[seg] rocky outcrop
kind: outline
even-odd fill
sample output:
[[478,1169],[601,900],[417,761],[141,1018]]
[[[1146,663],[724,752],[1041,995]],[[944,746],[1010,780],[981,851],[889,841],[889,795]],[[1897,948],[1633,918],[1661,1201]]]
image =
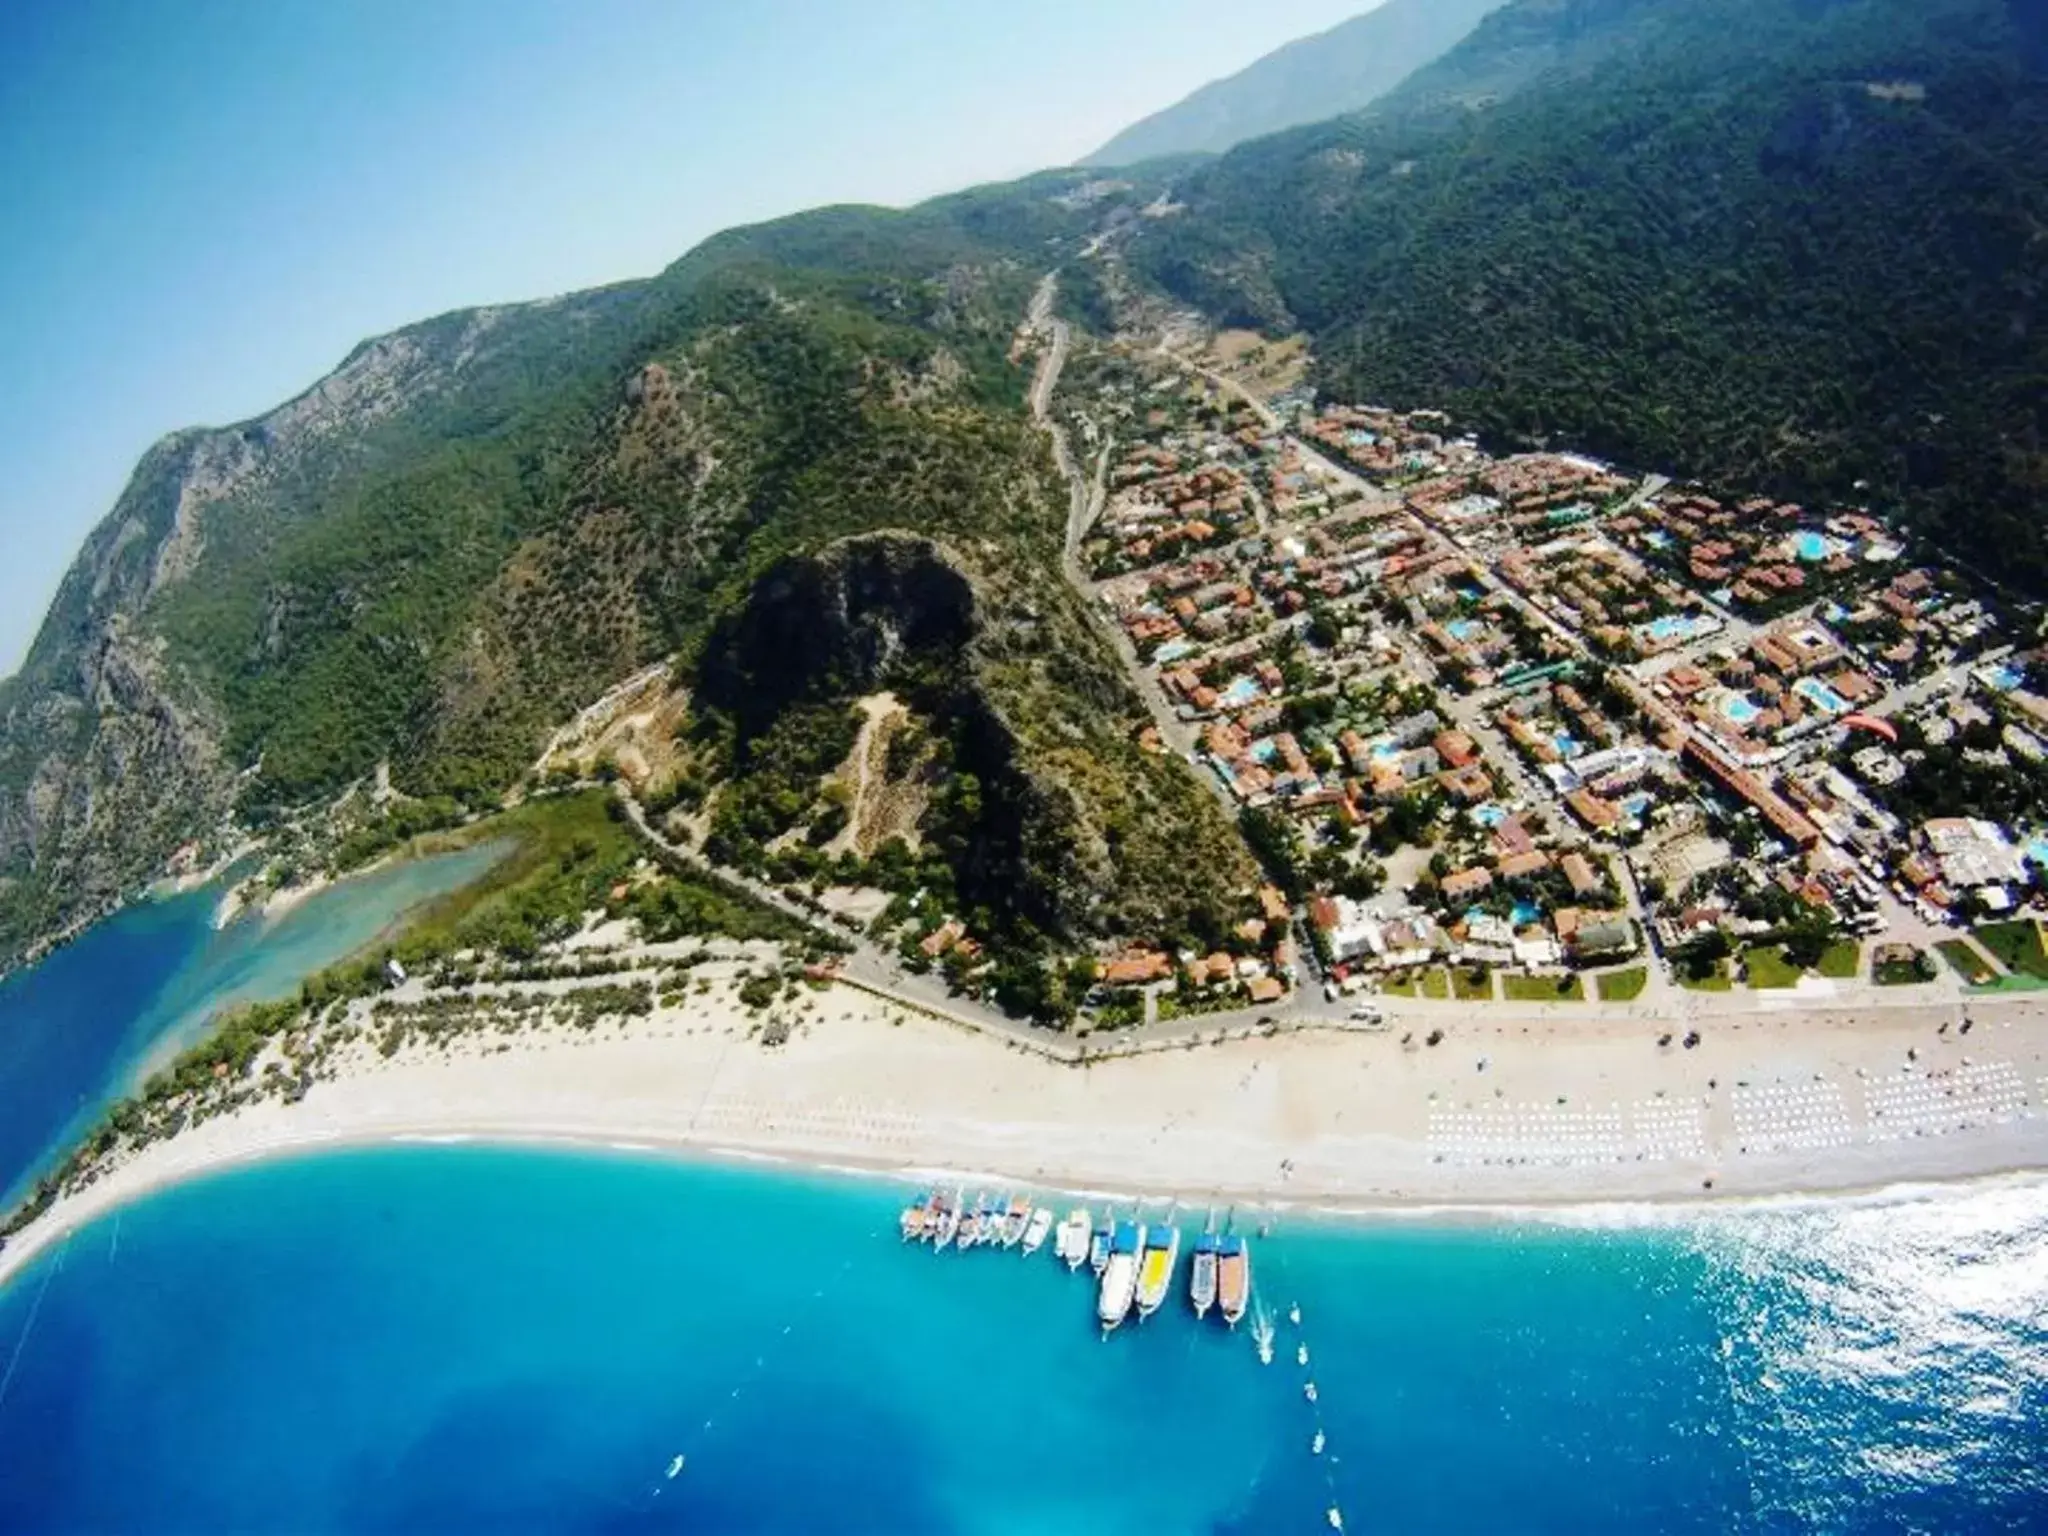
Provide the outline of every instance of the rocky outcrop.
[[935,540],[897,530],[845,539],[774,567],[756,583],[747,601],[714,632],[702,655],[694,699],[734,721],[740,742],[766,734],[787,709],[803,704],[852,701],[886,688],[905,701],[926,729],[945,743],[922,832],[946,856],[965,909],[984,915],[997,934],[1036,934],[1067,944],[1138,934],[1220,936],[1237,889],[1251,878],[1241,844],[1179,764],[1138,754],[1130,745],[1139,706],[1086,664],[1097,641],[1066,611],[1029,611],[995,596],[1005,585]]

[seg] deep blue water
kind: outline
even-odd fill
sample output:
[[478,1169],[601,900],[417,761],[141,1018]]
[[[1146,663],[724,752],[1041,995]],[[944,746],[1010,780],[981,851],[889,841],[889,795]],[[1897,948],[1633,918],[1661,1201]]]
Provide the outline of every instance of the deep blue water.
[[503,851],[494,844],[458,853],[397,864],[319,892],[273,921],[247,916],[216,931],[213,921],[222,893],[214,886],[126,909],[33,967],[0,982],[0,1206],[145,1070],[192,1041],[213,1013],[226,1006],[288,995],[301,979],[371,942],[404,911],[472,880]]
[[[1333,1500],[1353,1532],[2011,1532],[2048,1529],[2048,1184],[1951,1191],[1919,1200],[1552,1223],[1319,1225],[1291,1219],[1257,1250],[1259,1292],[1305,1316],[1263,1368],[1245,1338],[1176,1310],[1098,1341],[1088,1284],[1045,1257],[903,1249],[891,1229],[900,1191],[883,1183],[561,1150],[409,1146],[315,1156],[235,1171],[170,1191],[80,1232],[0,1291],[0,1528],[8,1531],[1183,1532],[1321,1531]],[[1328,1454],[1308,1452],[1319,1412]]]

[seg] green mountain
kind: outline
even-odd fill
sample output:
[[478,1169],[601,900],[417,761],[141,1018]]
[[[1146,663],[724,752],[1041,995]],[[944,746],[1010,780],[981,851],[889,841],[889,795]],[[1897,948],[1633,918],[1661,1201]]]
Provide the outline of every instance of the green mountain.
[[1140,228],[1128,250],[1133,268],[1216,318],[1312,336],[1323,387],[1343,397],[1440,406],[1505,440],[1567,442],[1632,462],[1800,497],[1858,499],[1906,513],[1937,543],[2037,595],[2048,590],[2041,506],[2048,479],[2048,337],[2039,314],[2048,272],[2048,20],[2024,0],[1515,0],[1368,113],[1262,140],[1183,174],[1172,193],[1185,212]]
[[1178,102],[1131,125],[1081,162],[1096,167],[1124,166],[1170,155],[1223,152],[1251,138],[1363,109],[1460,40],[1503,0],[1386,0],[1382,5],[1324,32],[1290,42],[1234,74],[1206,85]]
[[[21,674],[0,686],[0,956],[96,912],[190,838],[265,822],[385,768],[401,792],[487,806],[527,777],[555,727],[652,659],[677,656],[691,695],[668,794],[723,860],[782,881],[809,880],[845,829],[863,741],[910,836],[861,853],[876,884],[940,894],[1009,963],[1073,942],[1122,936],[1205,944],[1225,926],[1251,865],[1214,803],[1181,765],[1132,744],[1143,712],[1059,568],[1067,494],[1028,415],[1015,331],[1041,275],[1056,268],[1074,317],[1098,328],[1164,294],[1221,321],[1310,334],[1322,387],[1342,397],[1444,407],[1503,441],[1568,443],[1638,464],[1799,497],[1856,499],[1911,517],[1933,542],[2038,596],[2047,591],[2048,364],[2039,312],[2048,264],[2048,14],[2022,0],[1513,0],[1364,113],[1259,139],[1215,160],[1100,176],[1062,171],[897,212],[838,208],[716,237],[655,278],[538,304],[454,313],[364,344],[309,392],[252,423],[178,434],[153,448],[67,578]],[[1023,1006],[1057,1005],[1036,962],[1006,975]],[[889,692],[907,713],[869,737],[854,704]]]
[[[924,566],[950,571],[972,596],[937,649],[853,672],[814,628],[773,658],[794,679],[774,707],[705,690],[703,763],[744,778],[791,712],[846,705],[861,689],[898,686],[979,773],[985,804],[948,804],[941,875],[990,911],[982,931],[1059,938],[1216,928],[1230,913],[1226,884],[1249,867],[1215,806],[1180,765],[1136,751],[1140,706],[1057,573],[1068,493],[1024,407],[1028,374],[1010,346],[1038,281],[1107,210],[1066,173],[897,212],[839,208],[716,237],[657,277],[549,302],[451,314],[361,345],[331,376],[277,411],[230,429],[182,432],[153,448],[68,575],[21,674],[0,687],[0,945],[6,953],[94,911],[228,815],[255,826],[386,766],[400,791],[487,806],[523,777],[556,725],[651,659],[697,653],[763,596],[768,574],[878,530],[911,530]],[[785,784],[755,834],[765,841],[814,809]],[[1221,846],[1211,874],[1174,868],[1191,839]]]

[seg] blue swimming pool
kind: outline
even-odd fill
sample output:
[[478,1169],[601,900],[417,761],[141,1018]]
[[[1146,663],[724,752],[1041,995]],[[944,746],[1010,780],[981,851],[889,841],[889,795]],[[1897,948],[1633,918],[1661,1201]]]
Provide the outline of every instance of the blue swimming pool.
[[1496,827],[1506,820],[1508,813],[1506,808],[1498,804],[1486,803],[1474,808],[1472,812],[1473,819],[1481,826],[1489,828]]
[[1232,681],[1219,698],[1225,708],[1238,708],[1251,704],[1263,695],[1257,680],[1247,677],[1241,677]]
[[1543,916],[1543,909],[1536,903],[1524,901],[1515,904],[1511,913],[1511,920],[1517,928],[1525,927],[1540,921]]
[[2001,663],[1984,671],[1981,675],[1989,687],[1998,692],[2010,691],[2020,686],[2024,681],[2024,674],[2010,665]]
[[1831,540],[1814,530],[1801,530],[1793,536],[1793,547],[1799,559],[1808,562],[1818,562],[1826,559],[1837,550]]
[[1444,627],[1447,633],[1461,643],[1467,641],[1484,629],[1483,623],[1475,619],[1466,618],[1450,621]]
[[1707,615],[1685,614],[1670,614],[1657,618],[1637,628],[1651,642],[1661,644],[1686,642],[1715,632],[1719,627],[1719,621]]
[[1569,759],[1579,754],[1583,749],[1579,742],[1567,732],[1560,731],[1554,734],[1552,743],[1560,758]]
[[1184,640],[1175,640],[1162,645],[1152,654],[1156,664],[1169,665],[1192,653],[1197,648],[1191,643]]
[[1638,792],[1624,798],[1620,803],[1625,814],[1639,821],[1654,802],[1654,797],[1646,792]]
[[1792,686],[1794,690],[1831,716],[1849,712],[1851,705],[1823,681],[1813,678],[1802,678]]
[[1738,726],[1745,727],[1754,722],[1762,713],[1761,708],[1743,694],[1728,692],[1721,697],[1718,708],[1723,717]]

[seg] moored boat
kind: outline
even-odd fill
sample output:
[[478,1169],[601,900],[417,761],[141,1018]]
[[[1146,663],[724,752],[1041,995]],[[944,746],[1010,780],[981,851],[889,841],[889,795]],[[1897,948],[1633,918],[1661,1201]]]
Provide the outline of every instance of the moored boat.
[[956,1239],[956,1247],[961,1251],[966,1251],[985,1241],[988,1235],[987,1218],[987,1198],[985,1193],[978,1193],[975,1202],[963,1214]]
[[1217,1265],[1219,1240],[1213,1232],[1205,1232],[1195,1239],[1191,1264],[1190,1301],[1197,1317],[1203,1319],[1217,1298]]
[[1068,1213],[1059,1230],[1056,1253],[1072,1271],[1088,1260],[1093,1220],[1086,1208],[1076,1208]]
[[1223,1318],[1233,1329],[1243,1317],[1249,1300],[1251,1285],[1249,1245],[1245,1238],[1233,1233],[1219,1238],[1217,1257],[1217,1276],[1218,1298]]
[[1141,1319],[1149,1316],[1158,1309],[1168,1294],[1177,1260],[1180,1238],[1178,1226],[1161,1224],[1147,1229],[1137,1292],[1137,1306]]
[[1127,1316],[1135,1299],[1140,1258],[1145,1245],[1145,1229],[1132,1222],[1117,1223],[1109,1239],[1107,1260],[1102,1273],[1098,1301],[1098,1316],[1105,1332],[1115,1329]]
[[1094,1228],[1091,1234],[1089,1258],[1093,1273],[1098,1277],[1103,1276],[1109,1258],[1113,1235],[1113,1221],[1111,1215],[1106,1214]]
[[1033,1208],[1032,1201],[1020,1195],[1012,1198],[1000,1224],[1000,1241],[1005,1248],[1014,1248],[1019,1244],[1026,1232]]
[[905,1207],[901,1213],[899,1222],[901,1239],[906,1242],[914,1240],[922,1240],[928,1235],[927,1226],[929,1213],[925,1203],[919,1202]]
[[1045,1242],[1053,1227],[1053,1215],[1049,1207],[1039,1207],[1033,1211],[1023,1236],[1022,1251],[1027,1255],[1035,1253]]
[[942,1250],[953,1244],[957,1236],[961,1221],[962,1192],[957,1187],[951,1198],[941,1197],[942,1204],[933,1238],[935,1248]]

